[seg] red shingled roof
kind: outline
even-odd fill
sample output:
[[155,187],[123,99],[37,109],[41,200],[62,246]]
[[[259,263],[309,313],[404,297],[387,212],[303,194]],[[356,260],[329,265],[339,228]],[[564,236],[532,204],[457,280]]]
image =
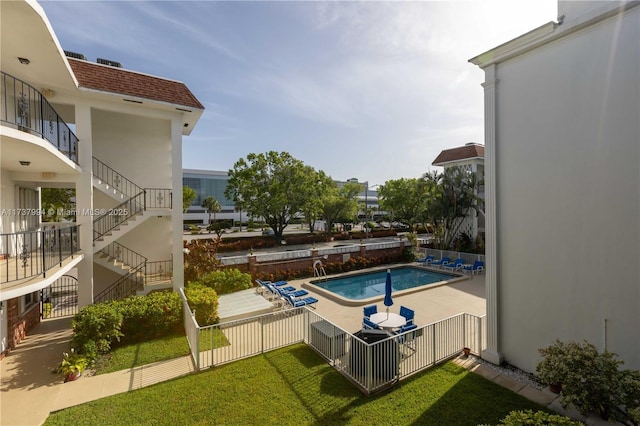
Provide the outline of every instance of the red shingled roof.
[[433,162],[432,164],[437,166],[442,164],[465,159],[480,158],[484,158],[484,146],[476,144],[467,144],[467,145],[442,151]]
[[70,65],[78,81],[80,87],[159,101],[200,109],[205,108],[191,92],[184,83],[134,72],[120,68],[97,64],[71,58],[67,58]]

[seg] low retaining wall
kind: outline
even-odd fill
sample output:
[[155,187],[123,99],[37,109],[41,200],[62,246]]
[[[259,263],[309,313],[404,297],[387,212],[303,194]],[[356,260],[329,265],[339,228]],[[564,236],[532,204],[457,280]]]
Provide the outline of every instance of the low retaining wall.
[[297,250],[282,252],[259,254],[251,254],[244,256],[221,257],[222,267],[229,268],[234,268],[254,276],[262,274],[274,274],[280,271],[290,271],[313,270],[314,263],[319,260],[325,265],[329,263],[347,263],[351,257],[358,257],[374,259],[385,258],[399,258],[403,253],[405,246],[409,244],[406,240],[367,244],[348,244],[322,249]]

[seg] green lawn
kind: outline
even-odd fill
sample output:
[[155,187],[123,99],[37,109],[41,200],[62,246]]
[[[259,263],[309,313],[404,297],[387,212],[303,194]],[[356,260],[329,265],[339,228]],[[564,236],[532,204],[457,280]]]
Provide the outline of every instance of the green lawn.
[[299,344],[142,389],[110,397],[67,409],[49,416],[46,425],[129,425],[134,424],[199,425],[218,424],[241,425],[344,425],[477,425],[483,423],[495,424],[511,410],[544,408],[450,362],[407,379],[392,389],[370,397],[364,396],[348,381],[306,345]]
[[[96,374],[103,374],[144,365],[156,362],[176,358],[190,354],[188,342],[183,332],[166,336],[149,341],[115,347],[114,349],[107,354],[100,356],[96,362],[95,369]],[[228,345],[228,341],[222,332],[217,328],[213,330],[213,336],[216,347]],[[210,340],[212,335],[211,333],[202,333],[200,343],[200,347],[201,351],[209,349],[211,344]]]

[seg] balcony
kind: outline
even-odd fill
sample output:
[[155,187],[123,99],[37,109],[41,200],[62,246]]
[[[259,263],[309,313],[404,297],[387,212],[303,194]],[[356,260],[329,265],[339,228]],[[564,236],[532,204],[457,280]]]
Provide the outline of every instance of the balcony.
[[67,260],[79,252],[79,224],[53,229],[20,232],[9,234],[0,234],[0,284],[22,280],[38,276],[46,277],[48,271],[63,264]]
[[62,153],[77,164],[78,160],[78,139],[71,129],[40,92],[31,85],[8,74],[0,71],[0,100],[1,104],[0,120],[3,124],[7,124],[27,133],[39,136],[48,141]]

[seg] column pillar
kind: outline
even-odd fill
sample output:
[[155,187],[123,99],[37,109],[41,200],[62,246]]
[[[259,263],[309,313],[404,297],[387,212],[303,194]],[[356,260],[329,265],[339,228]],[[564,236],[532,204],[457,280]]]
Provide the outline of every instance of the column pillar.
[[172,225],[172,248],[171,248],[173,264],[173,290],[177,292],[179,289],[184,287],[184,264],[183,241],[183,226],[182,183],[182,116],[172,119],[171,123],[172,187],[172,214],[171,219]]
[[497,231],[496,176],[496,147],[497,143],[496,130],[496,92],[498,81],[496,77],[496,64],[485,67],[485,81],[482,85],[484,89],[485,141],[485,222],[486,242],[485,247],[486,269],[485,279],[486,293],[487,346],[481,353],[482,358],[494,364],[501,364],[503,359],[499,343],[499,295],[497,261],[498,257]]
[[79,140],[78,145],[78,161],[83,173],[75,181],[76,191],[76,221],[80,228],[80,236],[79,240],[80,250],[84,257],[78,265],[78,306],[83,307],[93,303],[94,290],[93,273],[93,217],[90,213],[93,209],[92,156],[92,124],[91,109],[88,104],[77,104],[75,108],[76,126],[76,134]]

